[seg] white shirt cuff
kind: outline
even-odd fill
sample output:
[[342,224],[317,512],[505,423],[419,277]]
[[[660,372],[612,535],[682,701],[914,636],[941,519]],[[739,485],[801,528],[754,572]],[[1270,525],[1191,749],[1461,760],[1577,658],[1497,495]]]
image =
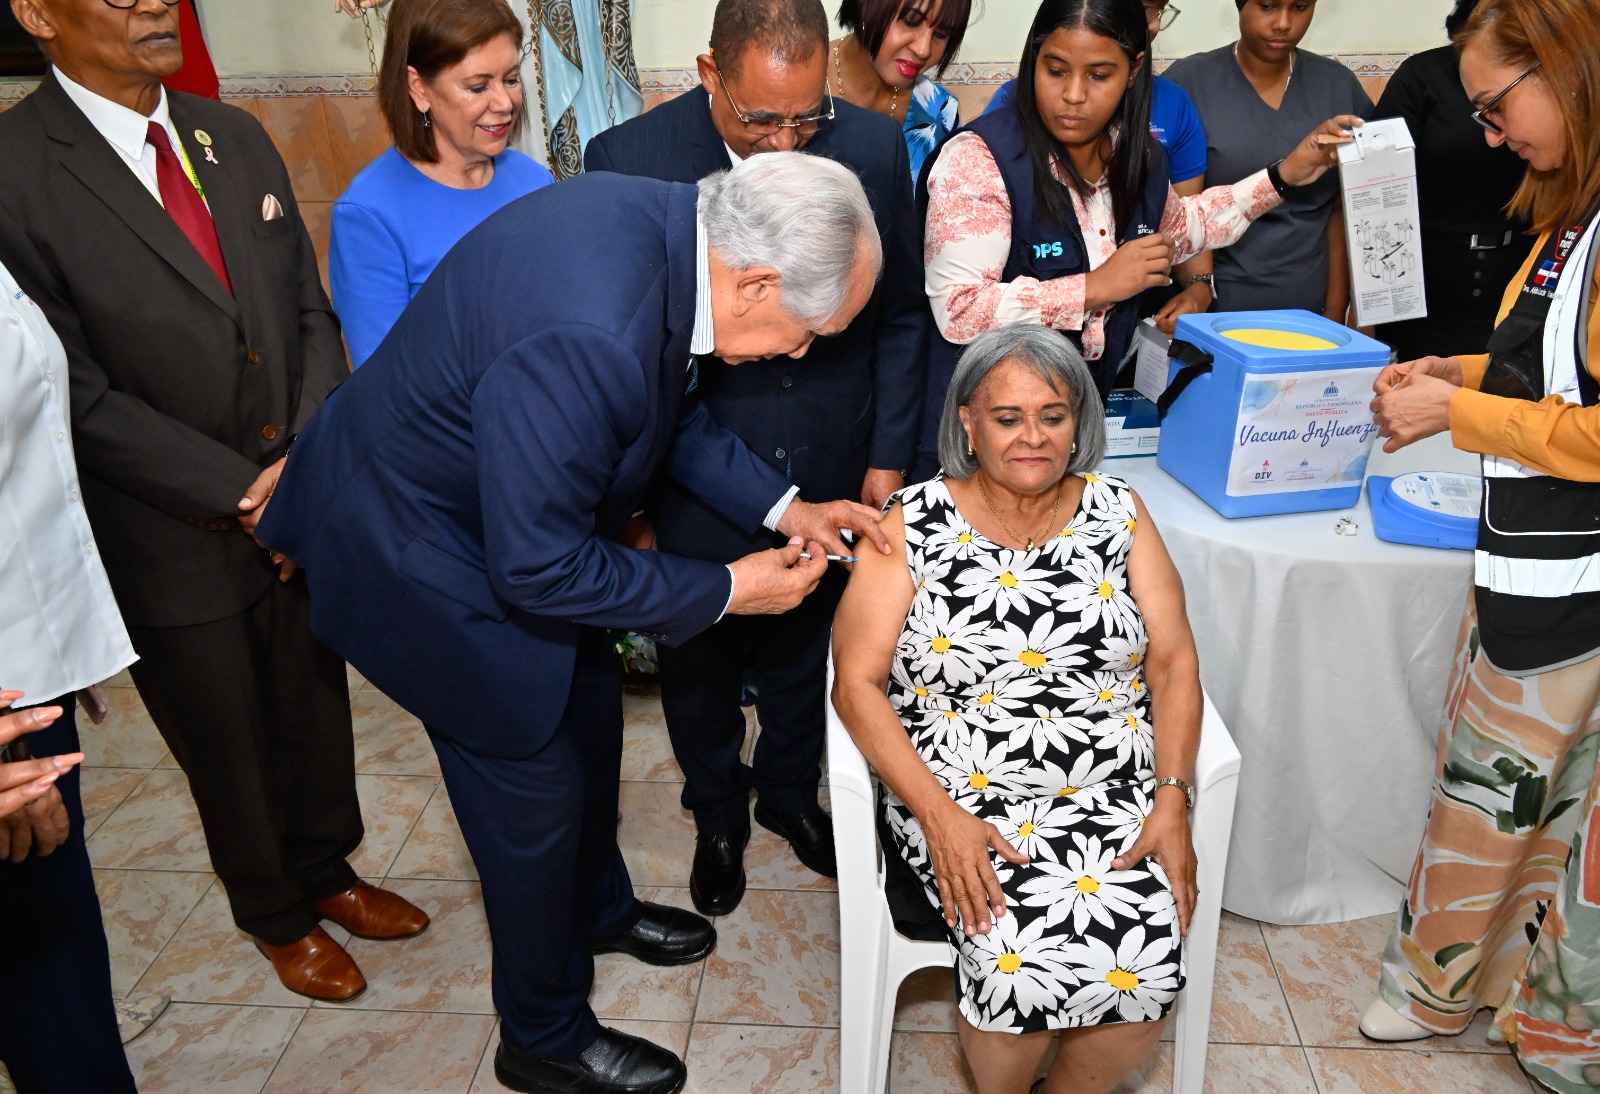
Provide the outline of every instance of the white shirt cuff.
[[719,622],[725,617],[732,602],[736,577],[732,569],[731,565],[725,567],[730,575],[730,586],[728,598],[723,610],[716,621]]
[[763,526],[776,533],[787,508],[798,493],[798,486],[790,486],[784,495],[774,504],[763,521]]

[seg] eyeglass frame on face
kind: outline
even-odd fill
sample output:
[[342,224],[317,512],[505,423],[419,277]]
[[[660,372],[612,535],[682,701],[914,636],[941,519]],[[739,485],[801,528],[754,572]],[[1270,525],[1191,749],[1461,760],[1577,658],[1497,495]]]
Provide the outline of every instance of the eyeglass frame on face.
[[1542,62],[1536,61],[1535,63],[1488,101],[1471,113],[1472,120],[1489,132],[1504,136],[1504,131],[1499,124],[1489,118],[1489,113],[1498,109],[1500,104],[1512,90],[1541,67]]
[[713,67],[725,96],[742,126],[766,136],[774,135],[779,129],[788,128],[809,136],[820,127],[821,122],[834,120],[836,115],[833,93],[830,86],[825,85],[828,105],[827,112],[805,117],[792,119],[787,118],[770,120],[760,115],[746,114],[733,98],[719,66],[714,63]]
[[[138,6],[141,0],[123,0],[123,2],[117,2],[117,0],[104,0],[107,6],[115,10],[123,11],[132,10]],[[171,7],[176,6],[181,0],[162,0],[166,7]]]
[[1181,9],[1168,4],[1159,4],[1159,0],[1143,0],[1143,6],[1147,14],[1147,20],[1152,9],[1156,11],[1158,29],[1162,31],[1168,30],[1181,14]]

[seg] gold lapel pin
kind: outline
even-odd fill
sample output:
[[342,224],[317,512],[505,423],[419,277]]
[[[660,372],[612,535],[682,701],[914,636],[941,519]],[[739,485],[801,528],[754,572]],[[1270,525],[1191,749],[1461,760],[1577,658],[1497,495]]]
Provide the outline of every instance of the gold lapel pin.
[[201,129],[194,130],[194,137],[199,144],[203,146],[208,147],[212,145],[212,139],[208,133]]

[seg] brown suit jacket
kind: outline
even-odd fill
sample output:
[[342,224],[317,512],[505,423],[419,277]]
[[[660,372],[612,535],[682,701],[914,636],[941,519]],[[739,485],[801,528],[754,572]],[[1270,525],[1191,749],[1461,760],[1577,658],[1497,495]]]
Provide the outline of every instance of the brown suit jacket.
[[[261,469],[285,454],[290,439],[348,372],[339,331],[281,158],[261,125],[243,110],[185,94],[168,92],[172,120],[185,142],[212,214],[234,293],[230,295],[171,218],[49,74],[34,93],[0,119],[0,258],[48,317],[68,353],[74,440],[86,507],[124,616],[132,626],[178,626],[214,621],[242,611],[265,593],[276,573],[265,552],[239,529],[237,503]],[[264,221],[263,204],[270,193],[286,215]],[[196,131],[209,133],[214,162],[205,159]]]

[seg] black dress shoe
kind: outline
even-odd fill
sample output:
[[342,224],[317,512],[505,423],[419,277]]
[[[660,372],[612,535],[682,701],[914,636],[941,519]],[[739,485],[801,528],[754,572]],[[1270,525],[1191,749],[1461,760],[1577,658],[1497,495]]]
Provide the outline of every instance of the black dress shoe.
[[831,816],[815,804],[797,811],[781,811],[767,807],[758,799],[754,809],[754,815],[756,822],[787,840],[801,863],[822,876],[837,877],[837,868]]
[[686,1083],[687,1069],[674,1053],[645,1040],[603,1027],[597,1039],[576,1060],[556,1062],[530,1056],[500,1041],[494,1063],[496,1079],[507,1088],[526,1094],[678,1094]]
[[593,954],[624,953],[651,965],[672,966],[691,964],[707,957],[716,946],[716,930],[708,921],[690,911],[641,900],[645,914],[627,932],[608,938],[595,940],[592,949]]
[[743,853],[750,837],[750,828],[747,821],[736,830],[718,833],[702,832],[698,837],[690,876],[690,892],[695,907],[705,915],[725,915],[736,909],[746,889]]

